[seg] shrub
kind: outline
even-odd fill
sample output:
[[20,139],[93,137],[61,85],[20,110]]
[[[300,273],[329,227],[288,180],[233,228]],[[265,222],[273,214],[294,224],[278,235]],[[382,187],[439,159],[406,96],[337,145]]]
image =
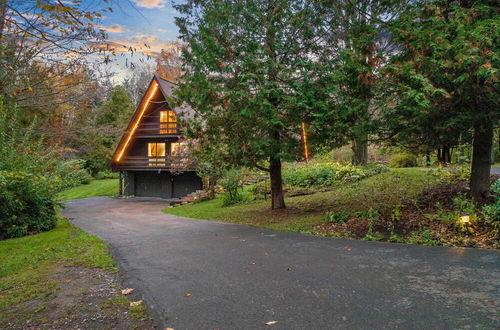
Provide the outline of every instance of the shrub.
[[270,184],[268,180],[261,182],[255,184],[251,190],[252,195],[254,200],[262,200],[267,198],[268,197],[266,196],[271,194]]
[[233,205],[243,200],[243,196],[240,190],[242,187],[241,181],[242,175],[242,171],[239,169],[230,169],[225,172],[223,178],[219,181],[224,190],[223,199],[223,206]]
[[399,153],[392,156],[389,162],[389,166],[393,168],[413,167],[417,166],[417,160],[416,156],[413,155],[408,153]]
[[0,239],[15,237],[19,237],[52,229],[56,223],[56,214],[55,210],[56,204],[54,200],[55,194],[55,186],[43,177],[29,174],[4,171],[0,171]]
[[327,222],[334,223],[345,223],[349,218],[349,216],[348,215],[341,212],[339,212],[327,211],[325,214],[325,219]]
[[439,167],[435,169],[432,169],[428,172],[431,176],[436,178],[440,183],[444,184],[448,184],[459,183],[460,181],[469,180],[471,172],[469,165],[461,165],[445,168]]
[[54,188],[61,190],[81,184],[90,182],[91,178],[87,170],[84,169],[84,160],[65,160],[61,158],[61,150],[56,146],[48,146],[45,142],[44,138],[38,134],[36,128],[38,124],[37,120],[32,121],[29,126],[25,127],[23,120],[22,112],[18,108],[14,106],[7,109],[0,100],[0,170],[7,171],[16,172],[20,171],[44,177],[48,180],[56,184]]
[[106,179],[115,179],[119,177],[119,175],[118,173],[107,170],[105,171],[96,172],[95,179],[99,180]]
[[350,165],[342,165],[338,163],[322,163],[312,162],[307,164],[295,164],[287,166],[283,169],[283,177],[284,183],[291,186],[306,187],[316,186],[317,187],[330,187],[341,183],[352,182],[386,171],[388,169],[383,165],[376,164],[363,167],[357,167]]
[[87,184],[91,182],[92,178],[88,170],[84,168],[85,160],[76,159],[75,160],[71,160],[59,162],[54,170],[50,175],[52,176],[54,181],[56,185],[56,189],[59,191],[83,184]]
[[487,225],[489,225],[494,228],[497,232],[500,231],[500,178],[492,184],[491,189],[492,196],[494,200],[494,204],[483,206],[482,211],[483,218]]

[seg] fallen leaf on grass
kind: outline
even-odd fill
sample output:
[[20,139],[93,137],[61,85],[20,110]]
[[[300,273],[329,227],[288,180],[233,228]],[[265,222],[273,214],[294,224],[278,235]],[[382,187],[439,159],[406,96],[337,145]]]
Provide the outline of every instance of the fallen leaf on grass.
[[131,288],[127,288],[122,290],[121,289],[121,293],[124,295],[128,295],[132,293],[135,290]]
[[183,295],[186,297],[190,297],[192,295],[188,292],[187,292]]
[[270,322],[266,322],[265,325],[273,325],[279,322],[277,321],[268,321]]
[[142,304],[143,301],[141,300],[137,301],[130,302],[130,307],[134,307]]

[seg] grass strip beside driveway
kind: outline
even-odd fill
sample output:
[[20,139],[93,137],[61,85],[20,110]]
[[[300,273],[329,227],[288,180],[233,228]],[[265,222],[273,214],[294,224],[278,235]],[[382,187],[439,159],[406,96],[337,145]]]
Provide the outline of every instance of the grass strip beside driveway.
[[129,327],[149,325],[148,317],[143,306],[131,308],[116,296],[120,296],[120,277],[112,257],[107,251],[107,245],[98,238],[90,235],[73,226],[67,221],[61,218],[53,230],[35,235],[0,241],[0,328],[47,327],[106,327],[114,323]]

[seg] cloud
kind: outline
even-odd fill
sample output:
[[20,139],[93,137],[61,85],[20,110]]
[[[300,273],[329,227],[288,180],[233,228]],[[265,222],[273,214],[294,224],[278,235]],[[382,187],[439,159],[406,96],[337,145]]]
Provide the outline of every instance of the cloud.
[[130,39],[114,39],[112,38],[102,43],[92,43],[92,47],[99,49],[108,51],[113,51],[118,54],[119,53],[131,53],[131,48],[135,54],[136,53],[154,57],[159,55],[162,49],[168,49],[173,47],[174,43],[172,42],[162,40],[152,35],[138,34]]
[[120,25],[116,24],[115,25],[109,26],[99,26],[99,28],[109,33],[119,33],[128,31],[128,30]]
[[158,28],[154,29],[154,31],[162,33],[172,33],[173,31],[173,30],[161,28]]
[[166,0],[134,0],[134,1],[139,7],[152,8],[164,8],[165,6]]

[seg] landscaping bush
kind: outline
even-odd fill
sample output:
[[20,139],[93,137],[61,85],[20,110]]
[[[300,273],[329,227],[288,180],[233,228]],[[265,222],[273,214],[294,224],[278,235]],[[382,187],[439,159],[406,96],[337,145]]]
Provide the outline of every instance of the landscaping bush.
[[350,165],[342,165],[338,163],[320,163],[312,162],[305,164],[294,164],[290,166],[285,166],[283,170],[283,180],[286,185],[302,187],[309,187],[313,186],[322,187],[327,187],[336,185],[341,183],[352,182],[386,171],[388,169],[383,165],[377,164],[361,167],[357,167]]
[[470,166],[466,165],[460,165],[458,166],[451,166],[447,168],[440,167],[429,170],[428,174],[433,177],[437,179],[439,183],[446,184],[454,184],[469,180],[471,173]]
[[494,200],[494,203],[490,205],[485,205],[482,209],[482,213],[485,223],[493,228],[497,233],[500,232],[500,178],[492,184],[491,189],[491,193]]
[[241,182],[242,176],[242,171],[239,169],[232,169],[225,171],[223,177],[220,181],[220,183],[224,190],[223,199],[223,206],[233,205],[242,201],[243,199],[243,195],[240,190],[242,186]]
[[17,173],[6,171],[0,171],[0,239],[23,236],[49,230],[55,227],[56,221],[55,203],[54,199],[55,195],[55,186],[43,177],[22,173]]
[[0,170],[10,172],[19,172],[30,173],[37,176],[43,177],[54,184],[55,190],[62,190],[85,183],[89,183],[91,179],[89,172],[85,169],[83,160],[66,160],[62,157],[62,153],[58,146],[47,146],[43,137],[39,135],[36,129],[37,122],[35,119],[28,127],[24,127],[22,113],[17,107],[6,109],[0,99]]
[[399,153],[392,156],[389,162],[389,166],[393,168],[400,168],[413,167],[417,166],[417,160],[416,156],[413,155],[408,153]]
[[114,172],[107,170],[105,171],[96,172],[98,173],[95,175],[95,179],[99,180],[108,179],[116,179],[119,177],[119,173]]
[[83,184],[87,184],[91,182],[92,178],[88,170],[84,167],[85,161],[78,159],[73,160],[63,161],[58,163],[53,172],[48,174],[53,178],[57,190],[60,191],[76,186]]
[[252,187],[251,192],[254,200],[264,200],[268,197],[266,196],[271,194],[271,191],[270,184],[269,180],[267,180],[257,183]]

